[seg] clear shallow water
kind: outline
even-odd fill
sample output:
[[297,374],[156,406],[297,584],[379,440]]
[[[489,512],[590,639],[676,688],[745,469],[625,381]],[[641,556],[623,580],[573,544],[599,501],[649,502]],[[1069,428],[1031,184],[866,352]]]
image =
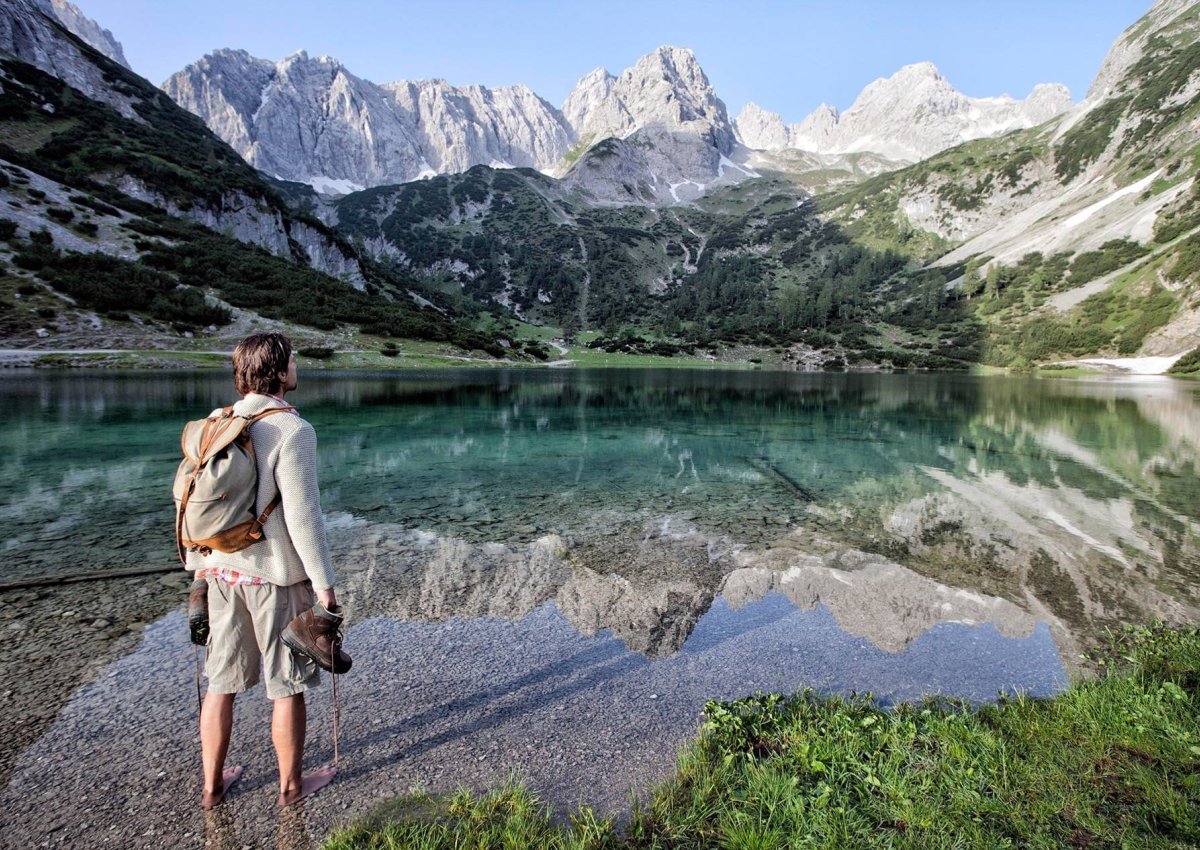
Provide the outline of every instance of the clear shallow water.
[[[1194,623],[1200,594],[1200,395],[1196,386],[1167,380],[1066,382],[928,375],[826,375],[702,372],[470,372],[304,375],[293,400],[318,431],[323,498],[356,667],[346,692],[344,742],[353,764],[310,810],[312,834],[414,783],[435,791],[502,780],[516,766],[557,804],[587,799],[613,811],[671,768],[675,747],[693,734],[704,700],[767,690],[869,691],[888,703],[936,693],[986,701],[1001,690],[1054,694],[1077,657],[1106,627],[1158,617]],[[185,845],[204,830],[186,813],[163,835],[163,812],[190,812],[194,752],[185,739],[195,713],[178,583],[148,577],[7,594],[0,602],[0,626],[15,638],[0,668],[5,702],[0,739],[19,741],[5,757],[2,824],[55,822],[64,841],[96,836],[78,824],[102,824],[117,846]],[[226,374],[36,374],[0,376],[0,581],[172,562],[170,483],[182,424],[232,400]],[[273,834],[267,739],[241,737],[233,757],[260,767],[238,812],[244,841]],[[239,701],[239,729],[261,727],[262,699]],[[314,729],[328,720],[327,692],[313,697]],[[147,775],[111,769],[125,763],[162,765]],[[148,625],[142,639],[126,630],[137,621]],[[329,757],[321,737],[311,760]],[[120,800],[145,802],[132,816]],[[98,609],[115,622],[92,623]]]
[[[845,551],[874,553],[944,585],[1003,599],[1081,639],[1104,625],[1158,615],[1187,616],[1198,599],[1200,413],[1196,386],[1167,380],[1066,382],[928,375],[830,375],[657,371],[474,372],[304,376],[293,400],[318,430],[324,506],[350,573],[381,553],[380,545],[418,530],[466,546],[526,546],[554,534],[565,548],[564,566],[636,580],[695,580],[715,593],[732,568],[766,565],[779,572]],[[0,520],[5,555],[0,580],[170,562],[169,480],[176,464],[179,423],[231,400],[227,375],[25,375],[0,378]],[[401,613],[414,619],[447,616],[410,599]],[[394,572],[409,572],[412,551],[389,555]],[[684,539],[704,542],[705,557],[697,559]]]

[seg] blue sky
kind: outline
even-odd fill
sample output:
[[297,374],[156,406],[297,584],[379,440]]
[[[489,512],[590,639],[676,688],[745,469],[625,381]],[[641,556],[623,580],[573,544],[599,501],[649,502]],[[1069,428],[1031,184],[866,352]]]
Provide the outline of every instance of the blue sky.
[[951,83],[970,97],[1007,94],[1023,98],[1037,82],[1063,82],[1081,100],[1114,38],[1149,9],[1150,0],[975,0],[907,2],[900,0],[746,0],[730,2],[659,0],[583,2],[572,0],[442,0],[435,2],[223,0],[75,0],[83,12],[114,33],[134,70],[156,83],[217,47],[243,48],[260,57],[276,60],[301,49],[338,58],[354,74],[376,82],[441,77],[456,85],[479,84],[495,87],[522,82],[558,107],[579,77],[600,65],[617,74],[659,44],[692,47],[718,93],[734,115],[750,100],[797,122],[824,100],[844,110],[865,85],[910,63],[931,60]]

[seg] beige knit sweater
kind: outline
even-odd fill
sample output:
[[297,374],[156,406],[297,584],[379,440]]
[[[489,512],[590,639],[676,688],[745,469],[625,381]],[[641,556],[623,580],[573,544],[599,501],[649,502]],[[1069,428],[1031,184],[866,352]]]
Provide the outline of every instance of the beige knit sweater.
[[[309,423],[293,413],[280,413],[261,419],[250,427],[258,473],[256,512],[260,515],[279,492],[283,498],[264,526],[264,539],[237,553],[214,552],[206,557],[190,551],[187,557],[188,569],[224,567],[265,579],[275,585],[286,586],[309,579],[317,591],[333,586],[334,577],[318,490],[315,431]],[[249,394],[233,406],[237,415],[251,415],[282,404],[266,395]]]

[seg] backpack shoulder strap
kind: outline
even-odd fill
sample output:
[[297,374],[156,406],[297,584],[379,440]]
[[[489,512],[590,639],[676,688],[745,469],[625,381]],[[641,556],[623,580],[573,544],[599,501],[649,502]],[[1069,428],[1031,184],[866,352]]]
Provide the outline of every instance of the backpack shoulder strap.
[[274,414],[286,412],[294,412],[296,408],[290,404],[285,406],[268,408],[245,418],[251,423],[256,422],[261,419]]
[[[255,520],[247,534],[256,540],[261,537],[263,527],[275,509],[281,504],[282,498],[281,492],[277,492],[275,496],[262,513]],[[270,408],[248,418],[248,425],[273,414],[295,411],[295,407],[291,405]]]

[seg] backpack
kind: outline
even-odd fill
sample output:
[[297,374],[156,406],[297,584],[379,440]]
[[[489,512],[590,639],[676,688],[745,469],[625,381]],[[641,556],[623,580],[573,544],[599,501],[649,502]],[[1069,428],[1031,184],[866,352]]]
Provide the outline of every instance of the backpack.
[[271,408],[251,416],[236,415],[231,406],[216,410],[207,418],[188,422],[182,431],[181,444],[184,457],[175,473],[173,495],[177,510],[176,539],[179,557],[186,569],[186,551],[192,551],[207,556],[213,551],[238,552],[263,538],[263,526],[282,499],[278,493],[260,516],[255,514],[258,476],[254,448],[248,429],[252,424],[269,415],[294,410],[292,406]]

